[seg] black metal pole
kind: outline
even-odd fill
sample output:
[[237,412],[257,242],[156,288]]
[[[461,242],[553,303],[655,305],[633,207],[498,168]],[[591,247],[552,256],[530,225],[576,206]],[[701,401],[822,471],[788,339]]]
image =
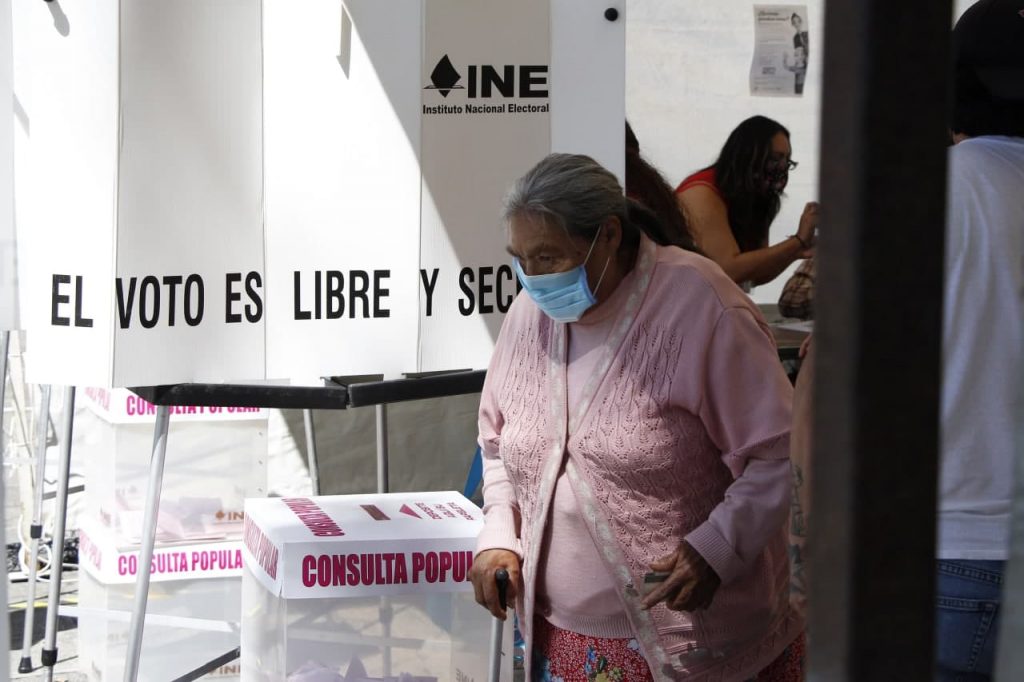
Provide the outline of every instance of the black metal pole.
[[816,312],[816,362],[813,480],[814,515],[810,521],[809,680],[931,680],[932,666],[941,327],[949,58],[952,12],[950,0],[830,0],[826,4],[821,173],[822,220]]

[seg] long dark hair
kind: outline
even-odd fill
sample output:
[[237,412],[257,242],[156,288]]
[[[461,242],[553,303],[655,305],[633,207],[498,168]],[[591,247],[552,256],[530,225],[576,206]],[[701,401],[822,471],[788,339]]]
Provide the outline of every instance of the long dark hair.
[[717,186],[727,206],[729,223],[736,242],[742,252],[763,248],[767,240],[770,226],[780,211],[781,205],[780,195],[767,187],[765,170],[772,152],[772,139],[780,132],[789,138],[789,131],[778,122],[763,116],[753,116],[740,123],[729,136],[714,164],[708,168],[714,168]]
[[661,224],[661,240],[655,239],[664,245],[673,245],[692,251],[697,251],[674,193],[672,189],[659,171],[641,156],[637,138],[628,121],[625,125],[626,134],[625,157],[625,188],[627,196],[646,207],[657,219]]

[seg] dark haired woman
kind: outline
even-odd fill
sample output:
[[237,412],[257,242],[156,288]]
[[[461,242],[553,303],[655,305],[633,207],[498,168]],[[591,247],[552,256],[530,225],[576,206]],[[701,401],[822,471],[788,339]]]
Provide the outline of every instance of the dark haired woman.
[[671,187],[664,178],[658,169],[645,160],[641,154],[638,140],[628,120],[625,125],[626,140],[625,149],[625,189],[628,197],[646,206],[658,219],[665,229],[667,243],[692,251],[697,251]]
[[721,266],[727,275],[746,289],[773,280],[795,261],[812,256],[818,217],[818,204],[813,202],[806,205],[796,232],[777,244],[768,245],[769,228],[781,208],[781,195],[787,184],[789,172],[798,165],[792,159],[789,131],[777,122],[762,116],[754,116],[744,121],[731,133],[714,164],[686,178],[675,191],[693,239],[701,252]]

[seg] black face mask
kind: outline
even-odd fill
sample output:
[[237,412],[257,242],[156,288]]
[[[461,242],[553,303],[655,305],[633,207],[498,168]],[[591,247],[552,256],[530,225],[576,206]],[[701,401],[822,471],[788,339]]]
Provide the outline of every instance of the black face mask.
[[788,177],[789,171],[787,167],[781,167],[769,166],[765,168],[764,174],[766,190],[776,194],[781,194],[784,190],[788,183]]

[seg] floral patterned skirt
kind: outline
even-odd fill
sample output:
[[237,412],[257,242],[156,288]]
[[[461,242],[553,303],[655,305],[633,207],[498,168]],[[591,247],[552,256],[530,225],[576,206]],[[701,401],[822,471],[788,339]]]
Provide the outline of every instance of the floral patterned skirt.
[[751,682],[802,682],[804,678],[804,673],[806,653],[806,635],[802,632],[774,661],[752,678]]
[[[653,677],[636,639],[599,638],[580,634],[558,628],[538,617],[534,624],[531,682],[653,682]],[[806,643],[805,635],[801,634],[782,654],[753,678],[750,682],[801,682],[804,678],[803,672]]]
[[635,639],[601,638],[588,636],[557,628],[542,618],[537,618],[534,623],[532,667],[531,682],[654,682],[648,665],[640,652],[639,645]]

